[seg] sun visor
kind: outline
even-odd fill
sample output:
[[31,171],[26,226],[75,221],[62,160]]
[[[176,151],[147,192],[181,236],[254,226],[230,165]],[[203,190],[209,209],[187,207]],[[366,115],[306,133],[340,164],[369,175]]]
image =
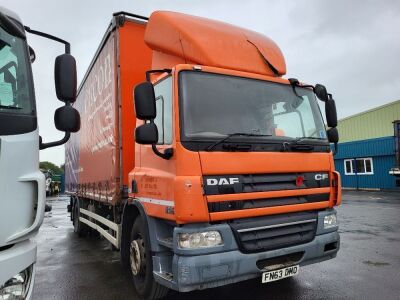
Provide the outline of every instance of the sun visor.
[[[161,11],[156,11],[151,15],[146,27],[145,38],[146,44],[152,49],[167,55],[177,57],[187,63],[191,63],[274,76],[283,76],[286,72],[286,66],[284,58],[280,49],[272,40],[267,37],[255,32],[225,23],[200,17],[192,16],[180,13]],[[158,61],[161,68],[162,61]]]

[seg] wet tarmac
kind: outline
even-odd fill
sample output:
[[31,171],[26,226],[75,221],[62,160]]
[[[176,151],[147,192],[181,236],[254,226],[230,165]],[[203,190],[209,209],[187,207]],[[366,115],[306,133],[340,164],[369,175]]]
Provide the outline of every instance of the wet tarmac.
[[[261,278],[219,288],[180,294],[172,291],[166,299],[238,299],[242,300],[269,299],[400,299],[400,193],[390,192],[349,192],[344,192],[343,203],[338,209],[338,217],[340,224],[341,248],[336,259],[300,268],[299,276],[267,284],[261,284]],[[34,296],[34,300],[45,299],[139,299],[132,287],[129,277],[122,272],[118,252],[112,251],[109,243],[96,237],[80,238],[75,235],[66,208],[69,201],[64,197],[47,199],[53,207],[52,212],[46,213],[45,220],[36,238],[38,245],[38,260]]]

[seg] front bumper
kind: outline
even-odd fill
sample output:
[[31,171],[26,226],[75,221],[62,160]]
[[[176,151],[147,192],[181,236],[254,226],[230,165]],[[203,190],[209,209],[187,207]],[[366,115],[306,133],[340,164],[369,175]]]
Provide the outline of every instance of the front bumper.
[[[324,211],[319,213],[318,218],[318,225],[315,238],[310,242],[304,244],[273,250],[247,254],[240,251],[233,237],[230,228],[226,230],[221,229],[223,225],[216,225],[224,238],[225,245],[213,253],[206,253],[207,249],[198,250],[190,254],[178,249],[174,249],[174,256],[172,262],[172,276],[167,277],[156,271],[154,273],[156,281],[173,289],[183,292],[216,287],[233,283],[253,278],[260,277],[261,282],[261,273],[266,271],[265,267],[271,262],[270,258],[290,257],[298,257],[290,264],[303,266],[334,258],[336,256],[340,246],[340,238],[337,227],[327,230],[323,229],[323,220],[324,216],[333,211]],[[163,260],[156,259],[152,260],[158,264]]]
[[26,269],[33,264],[32,277],[29,285],[28,292],[26,299],[30,299],[31,297],[34,283],[35,267],[36,258],[37,252],[37,245],[30,240],[26,240],[15,244],[9,248],[0,252],[0,288],[7,281],[14,276],[25,269]]

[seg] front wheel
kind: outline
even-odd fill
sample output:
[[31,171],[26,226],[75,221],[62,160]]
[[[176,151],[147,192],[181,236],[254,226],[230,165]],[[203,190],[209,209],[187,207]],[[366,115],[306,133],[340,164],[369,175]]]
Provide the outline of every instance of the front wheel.
[[153,271],[152,258],[150,249],[148,231],[141,216],[138,216],[134,222],[131,233],[129,250],[130,250],[129,260],[134,286],[138,294],[148,300],[159,299],[165,297],[169,289],[161,285],[154,280]]

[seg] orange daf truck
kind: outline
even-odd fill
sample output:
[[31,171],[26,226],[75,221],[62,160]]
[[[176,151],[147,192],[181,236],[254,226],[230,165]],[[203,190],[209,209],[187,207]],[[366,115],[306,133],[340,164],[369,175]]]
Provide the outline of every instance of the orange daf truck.
[[[66,189],[70,196],[69,209],[75,230],[81,237],[96,230],[120,251],[122,264],[132,273],[133,283],[139,295],[147,299],[161,298],[171,289],[183,292],[220,286],[258,277],[262,284],[300,274],[305,265],[334,258],[339,250],[340,239],[334,206],[341,203],[340,175],[334,169],[333,153],[329,144],[338,142],[337,120],[335,102],[324,86],[303,84],[297,78],[285,79],[286,65],[281,50],[271,39],[258,33],[221,22],[174,12],[156,11],[148,18],[124,12],[115,13],[96,54],[80,86],[75,106],[81,114],[81,132],[72,136],[66,147]],[[321,114],[318,101],[325,107],[326,125]]]

